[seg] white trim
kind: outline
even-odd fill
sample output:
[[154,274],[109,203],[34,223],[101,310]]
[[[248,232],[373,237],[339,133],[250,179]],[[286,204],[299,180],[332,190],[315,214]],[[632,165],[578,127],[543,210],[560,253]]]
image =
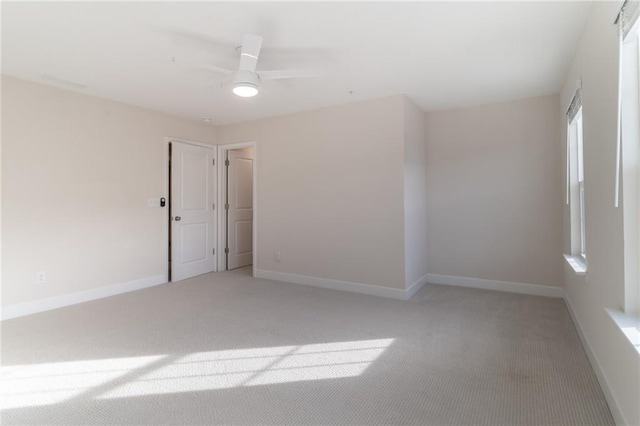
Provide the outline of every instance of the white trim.
[[605,311],[613,321],[620,331],[626,338],[629,343],[640,357],[640,317],[628,314],[619,310],[604,308]]
[[588,340],[567,296],[565,295],[564,300],[568,311],[572,319],[583,347],[585,351],[608,404],[610,411],[617,425],[625,425],[629,424],[626,420],[614,395],[604,373],[601,368],[600,363],[593,350],[591,345]]
[[259,269],[254,267],[254,277],[272,280],[311,286],[389,298],[401,300],[408,300],[427,283],[432,284],[449,285],[532,295],[559,298],[563,298],[564,290],[559,287],[481,279],[433,274],[426,274],[406,289],[394,288],[368,284],[345,281],[309,276]]
[[616,168],[615,182],[614,205],[615,209],[619,207],[620,179],[621,168],[622,130],[622,98],[623,70],[622,66],[623,54],[623,35],[622,22],[618,26],[618,36],[619,40],[618,45],[618,74],[617,97],[617,121],[616,148],[615,170]]
[[[255,269],[258,262],[257,254],[258,240],[258,235],[257,230],[258,224],[257,220],[258,204],[258,188],[257,171],[258,147],[255,141],[240,142],[228,144],[218,145],[217,157],[220,164],[226,157],[226,150],[253,147],[253,237],[253,257],[252,261],[253,267],[253,276],[256,277]],[[218,239],[217,250],[218,256],[217,267],[217,271],[225,271],[224,246],[224,214],[218,214]],[[218,167],[218,179],[217,198],[218,206],[222,207],[224,204],[224,167]]]
[[308,276],[258,269],[254,267],[254,277],[259,278],[323,288],[350,292],[402,300],[407,300],[407,291],[403,289],[386,287],[360,283]]
[[570,205],[570,185],[571,181],[570,176],[571,150],[570,152],[570,128],[568,124],[566,127],[566,206]]
[[585,258],[582,256],[575,256],[567,254],[562,254],[567,264],[571,267],[575,274],[579,276],[583,276],[587,275],[587,271],[586,267]]
[[564,293],[563,288],[559,287],[549,286],[534,284],[500,281],[474,278],[434,274],[427,274],[427,282],[432,284],[449,285],[474,288],[523,294],[549,297],[562,298]]
[[158,275],[150,277],[96,288],[88,290],[71,293],[59,296],[55,296],[17,304],[2,307],[1,319],[4,320],[21,317],[33,314],[104,298],[115,295],[134,291],[166,283],[167,279],[166,275]]
[[408,287],[405,291],[405,300],[408,300],[416,294],[428,281],[428,275],[430,274],[425,274]]
[[[168,204],[165,207],[165,223],[163,227],[163,261],[165,265],[165,276],[169,278],[169,237],[170,201],[169,174],[169,144],[172,142],[176,142],[208,148],[217,149],[215,144],[199,142],[185,139],[170,137],[163,137],[164,159],[163,171],[164,169],[163,196]],[[217,163],[214,168],[219,168]],[[217,216],[217,208],[215,213]],[[216,157],[216,163],[218,162]]]
[[171,142],[176,142],[203,147],[206,148],[212,148],[216,149],[217,145],[210,143],[201,142],[184,139],[171,137],[164,137],[165,145],[166,146]]

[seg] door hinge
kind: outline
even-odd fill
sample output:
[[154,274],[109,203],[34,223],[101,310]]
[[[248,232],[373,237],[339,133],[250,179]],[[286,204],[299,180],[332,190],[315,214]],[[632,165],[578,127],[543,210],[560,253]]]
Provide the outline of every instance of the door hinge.
[[213,165],[215,165],[215,159],[212,160]]
[[215,255],[215,249],[212,250],[213,253],[211,254]]
[[225,166],[227,166],[227,168],[230,164],[229,160],[227,159],[225,162]]
[[215,210],[215,203],[212,204],[212,209]]
[[229,210],[229,205],[227,202],[225,205],[225,210]]
[[227,246],[225,249],[225,254],[228,254],[229,253],[229,249]]

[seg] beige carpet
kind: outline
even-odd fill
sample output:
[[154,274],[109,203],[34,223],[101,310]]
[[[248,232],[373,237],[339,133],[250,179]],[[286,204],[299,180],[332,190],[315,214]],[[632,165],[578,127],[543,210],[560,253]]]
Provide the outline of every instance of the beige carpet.
[[2,323],[3,424],[365,424],[606,425],[614,423],[562,300],[461,288],[428,285],[407,302],[250,278],[247,269],[204,276]]

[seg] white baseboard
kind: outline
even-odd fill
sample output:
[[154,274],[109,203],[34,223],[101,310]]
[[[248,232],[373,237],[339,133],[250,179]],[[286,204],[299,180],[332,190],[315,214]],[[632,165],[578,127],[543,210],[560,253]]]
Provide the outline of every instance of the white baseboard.
[[254,269],[254,277],[304,285],[344,291],[355,293],[364,294],[403,300],[407,300],[406,294],[406,290],[398,288],[394,288],[337,280],[308,276],[279,272],[266,270]]
[[167,277],[163,274],[127,282],[67,294],[59,296],[50,297],[22,303],[10,305],[2,307],[1,320],[7,320],[76,304],[142,289],[162,284],[167,282]]
[[427,274],[427,282],[433,284],[448,285],[465,287],[499,291],[531,295],[562,298],[564,294],[563,288],[550,286],[492,280],[464,277],[434,274]]
[[562,288],[556,287],[481,279],[433,274],[425,274],[406,289],[392,288],[374,285],[293,274],[266,270],[254,269],[254,277],[318,287],[403,300],[408,300],[427,283],[458,286],[542,296],[562,298],[564,293]]
[[405,290],[405,300],[407,300],[414,296],[428,281],[428,276],[429,274],[427,273],[417,280],[412,284]]
[[598,381],[606,399],[615,422],[618,425],[627,425],[629,424],[624,417],[619,405],[611,390],[611,387],[604,373],[601,368],[599,361],[592,349],[592,347],[583,330],[582,326],[575,313],[575,312],[567,296],[564,297],[565,304],[574,324],[583,347],[592,366]]

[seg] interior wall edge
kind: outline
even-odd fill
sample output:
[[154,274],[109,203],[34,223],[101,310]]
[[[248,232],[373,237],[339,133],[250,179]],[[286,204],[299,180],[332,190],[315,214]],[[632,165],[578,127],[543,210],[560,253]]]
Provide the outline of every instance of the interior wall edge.
[[612,415],[617,425],[626,425],[630,424],[625,418],[618,402],[615,396],[598,359],[595,353],[571,304],[568,294],[567,292],[563,298],[566,306],[583,347],[593,369],[599,384],[604,394]]
[[498,291],[522,294],[558,298],[563,298],[565,290],[561,287],[546,285],[492,280],[477,278],[435,274],[430,274],[427,274],[427,282],[431,284],[448,285],[487,290]]
[[398,288],[385,287],[377,285],[353,282],[310,276],[287,273],[261,269],[254,269],[254,276],[258,278],[322,288],[375,296],[401,300],[407,300],[407,290]]
[[157,275],[131,281],[66,294],[57,296],[49,297],[2,307],[0,317],[2,321],[26,316],[86,302],[116,295],[135,291],[167,283],[167,275]]
[[489,280],[476,278],[441,275],[428,273],[416,281],[412,285],[405,289],[392,288],[369,284],[344,281],[259,269],[254,270],[255,277],[277,281],[330,289],[402,300],[408,300],[425,285],[432,284],[447,285],[478,289],[547,297],[564,298],[564,291],[562,287],[546,286],[542,285]]
[[428,278],[429,274],[427,273],[421,277],[411,284],[409,285],[405,291],[405,299],[408,300],[416,294],[422,287],[428,283]]

